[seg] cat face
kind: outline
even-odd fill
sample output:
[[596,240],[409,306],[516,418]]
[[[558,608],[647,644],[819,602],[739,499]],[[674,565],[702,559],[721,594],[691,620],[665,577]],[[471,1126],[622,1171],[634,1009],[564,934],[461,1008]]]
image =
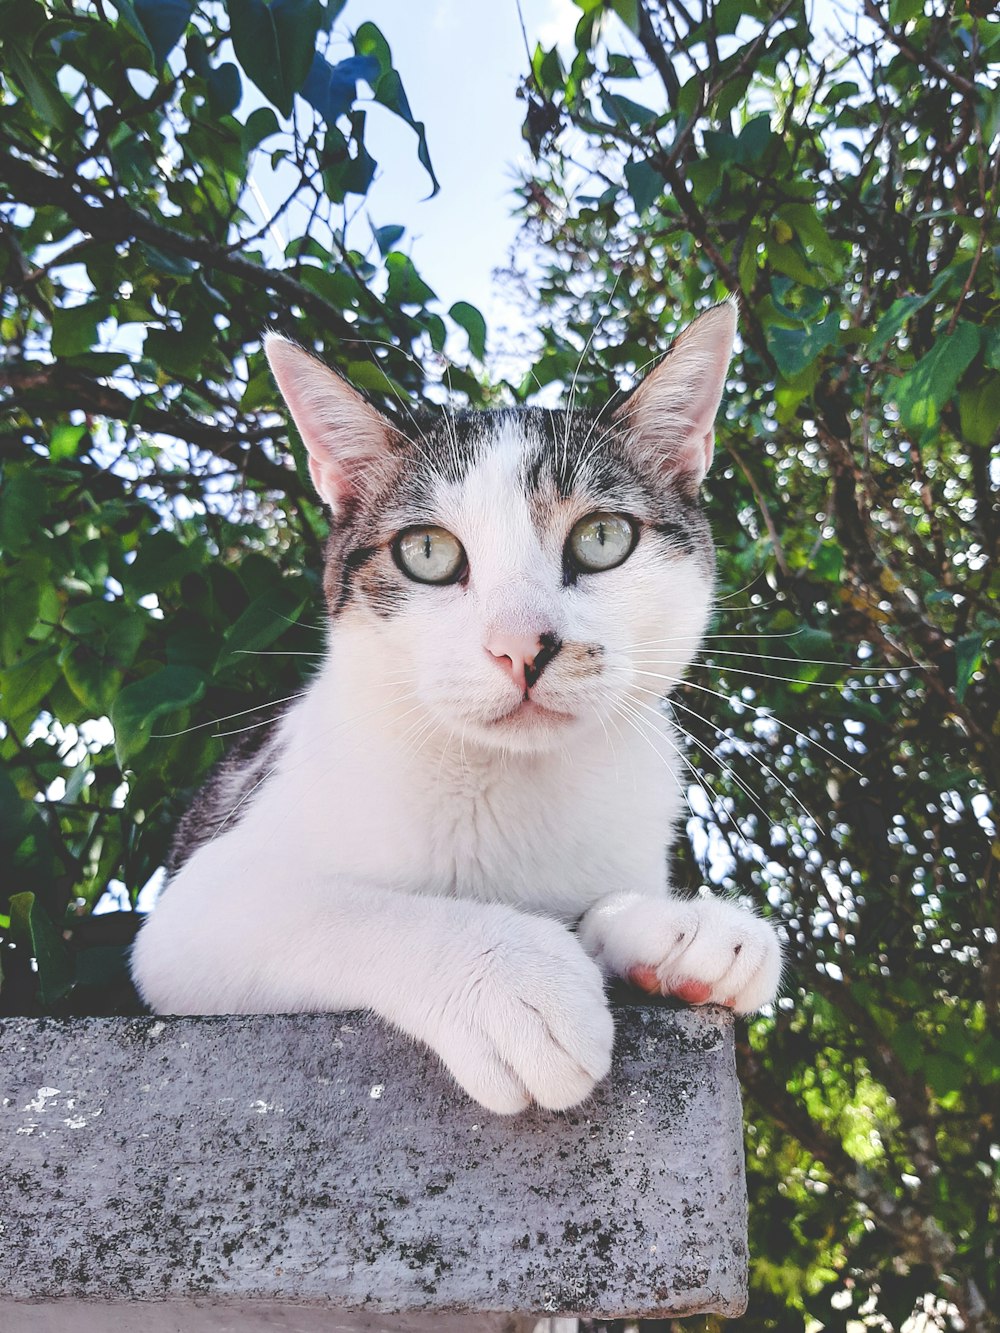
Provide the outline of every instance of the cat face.
[[711,456],[712,428],[734,335],[735,313],[729,304],[710,311],[687,330],[655,372],[618,408],[595,414],[529,408],[449,415],[430,430],[401,433],[307,352],[272,336],[266,344],[271,364],[310,454],[311,475],[334,517],[324,584],[339,651],[342,635],[384,681],[464,743],[511,751],[541,751],[565,745],[575,732],[618,727],[629,714],[638,722],[671,681],[652,677],[646,667],[678,678],[697,647],[709,612],[714,560],[708,526],[697,504],[697,489]]

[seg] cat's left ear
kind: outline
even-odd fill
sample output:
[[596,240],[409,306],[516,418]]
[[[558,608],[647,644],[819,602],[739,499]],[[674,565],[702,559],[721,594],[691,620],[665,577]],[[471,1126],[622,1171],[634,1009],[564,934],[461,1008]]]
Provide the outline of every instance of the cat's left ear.
[[644,465],[674,477],[693,491],[699,486],[710,466],[714,447],[714,424],[723,392],[737,325],[737,305],[733,298],[706,311],[682,332],[658,366],[640,383],[614,415],[627,428],[629,445],[636,452]]
[[337,517],[380,478],[389,459],[393,427],[348,382],[298,345],[271,332],[264,338],[264,349],[273,374],[308,451],[310,473],[318,493]]

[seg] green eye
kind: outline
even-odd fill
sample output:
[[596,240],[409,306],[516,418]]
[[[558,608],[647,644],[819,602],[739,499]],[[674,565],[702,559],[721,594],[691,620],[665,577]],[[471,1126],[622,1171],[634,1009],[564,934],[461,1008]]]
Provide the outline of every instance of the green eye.
[[406,575],[415,581],[433,584],[446,584],[456,581],[465,570],[467,561],[464,549],[456,537],[446,530],[435,526],[408,528],[395,539],[394,552],[397,564]]
[[596,513],[583,518],[575,524],[570,533],[567,544],[567,555],[579,569],[588,572],[597,572],[611,569],[623,563],[634,547],[638,530],[632,520],[617,514]]

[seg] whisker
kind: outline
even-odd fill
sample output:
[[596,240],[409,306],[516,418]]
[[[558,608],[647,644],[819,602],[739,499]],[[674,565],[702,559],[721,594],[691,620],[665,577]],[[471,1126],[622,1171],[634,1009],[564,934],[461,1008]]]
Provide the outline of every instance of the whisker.
[[[827,748],[823,743],[801,731],[775,714],[738,698],[735,702],[743,709],[752,712],[755,718],[772,722],[790,731],[798,737],[813,745],[837,763],[859,776],[863,775],[848,761]],[[733,707],[734,701],[732,697],[691,680],[676,676],[634,668],[636,674],[664,681],[672,685],[698,690],[719,699]],[[649,691],[662,694],[667,692]]]
[[264,708],[270,708],[305,697],[307,690],[303,690],[287,696],[251,707],[217,718],[202,722],[172,733],[151,733],[150,739],[166,739],[179,737],[201,729],[218,725],[236,718],[260,711]]
[[[732,743],[743,758],[754,758],[763,773],[769,773],[790,798],[798,805],[806,819],[818,827],[822,827],[819,821],[805,806],[797,795],[771,765],[767,765],[756,755],[748,755],[739,739],[709,721],[695,710],[675,699],[671,699],[669,706],[673,708],[679,708],[703,724],[708,726],[723,740]],[[773,823],[772,817],[765,812],[752,791],[736,774],[732,769],[727,768],[719,755],[712,751],[717,761],[724,767],[731,778],[754,802],[767,824]],[[683,727],[684,733],[692,742],[704,749],[703,744]],[[646,691],[653,695],[655,691]],[[652,705],[644,704],[648,709]]]
[[[674,725],[662,710],[652,710],[663,725],[654,732],[666,740],[682,763],[689,771],[704,794],[717,821],[716,826],[726,839],[734,860],[739,860],[730,841],[724,822],[729,824],[738,839],[744,844],[752,859],[756,859],[753,847],[731,813],[719,801],[709,785],[706,776],[701,773],[681,747],[676,744],[669,735],[667,728]],[[652,730],[653,723],[633,709],[628,712],[624,711],[625,700],[620,698],[615,701],[616,706],[622,705],[621,715],[647,744],[651,744],[644,732],[640,730],[638,723]],[[690,815],[695,818],[687,793],[682,787],[675,771],[667,764],[664,756],[659,756],[675,778],[688,806]]]
[[[836,667],[849,671],[863,671],[874,673],[897,674],[901,671],[911,669],[908,665],[904,667],[868,667],[863,664],[844,662],[828,659],[809,659],[797,657],[791,657],[768,653],[765,659],[769,662],[781,662],[799,665],[816,665]],[[715,654],[763,660],[761,654],[751,652],[713,647],[710,651]],[[650,640],[643,644],[633,645],[637,647],[653,645],[659,642],[667,643],[671,640]],[[926,670],[924,666],[914,664],[913,669]],[[675,637],[683,639],[683,635]]]
[[[791,686],[828,689],[837,687],[840,683],[836,681],[805,681],[792,676],[786,677],[760,671],[753,671],[714,662],[710,660],[700,660],[697,654],[692,659],[693,663],[707,669],[713,669],[722,674],[737,674],[761,680],[769,680]],[[906,688],[907,682],[874,684],[868,685],[852,681],[843,688],[852,692],[875,692]],[[679,665],[676,660],[660,655],[636,656],[635,661],[656,664]]]
[[[735,640],[783,639],[794,637],[805,632],[804,627],[797,630],[785,633],[767,634],[758,634],[754,632],[743,634],[732,631],[704,634],[700,636],[700,640],[712,640],[716,639]],[[636,647],[686,640],[690,639],[691,635],[675,635],[638,641],[631,646]]]
[[323,649],[311,650],[248,650],[236,649],[234,655],[273,656],[294,656],[317,657],[323,654]]
[[[768,825],[773,822],[754,792],[716,752],[695,736],[674,719],[674,723],[689,742],[693,744],[721,767],[723,771],[738,788],[745,793]],[[637,699],[638,705],[657,715],[663,715],[663,710]],[[702,722],[707,722],[694,711],[671,700],[671,707],[679,706]],[[719,729],[712,727],[721,737],[726,734]]]

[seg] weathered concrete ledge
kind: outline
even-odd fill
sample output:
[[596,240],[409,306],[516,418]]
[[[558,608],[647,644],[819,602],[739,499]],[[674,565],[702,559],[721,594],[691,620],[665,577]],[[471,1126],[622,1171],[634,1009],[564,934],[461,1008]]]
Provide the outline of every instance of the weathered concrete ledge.
[[618,1005],[614,1071],[586,1105],[561,1115],[533,1110],[511,1120],[493,1116],[462,1096],[431,1055],[366,1015],[154,1019],[4,1020],[0,1025],[0,1328],[29,1333],[88,1327],[79,1314],[103,1309],[102,1327],[111,1330],[125,1302],[159,1302],[121,1328],[229,1328],[336,1329],[331,1311],[367,1310],[372,1329],[393,1327],[384,1312],[544,1312],[604,1316],[742,1312],[746,1301],[746,1206],[740,1103],[734,1068],[732,1017],[724,1010]]

